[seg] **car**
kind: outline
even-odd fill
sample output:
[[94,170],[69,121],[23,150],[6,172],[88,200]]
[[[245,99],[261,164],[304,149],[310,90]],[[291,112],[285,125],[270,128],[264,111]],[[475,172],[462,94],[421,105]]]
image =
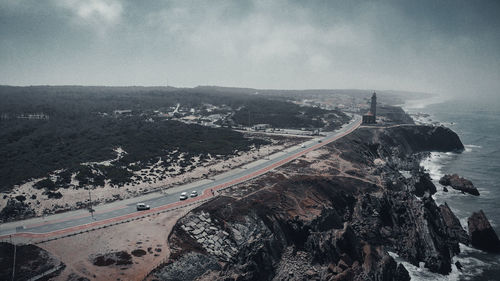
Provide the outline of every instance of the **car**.
[[305,148],[306,147],[304,143],[303,145],[302,143],[301,148]]
[[137,203],[137,206],[136,204],[137,211],[148,210],[150,209],[150,206],[145,204],[146,203]]
[[182,192],[179,198],[181,200],[186,200],[188,197],[186,192]]
[[322,143],[322,140],[320,139],[319,138],[318,143]]
[[198,192],[195,190],[191,192],[190,197],[197,197],[198,196]]

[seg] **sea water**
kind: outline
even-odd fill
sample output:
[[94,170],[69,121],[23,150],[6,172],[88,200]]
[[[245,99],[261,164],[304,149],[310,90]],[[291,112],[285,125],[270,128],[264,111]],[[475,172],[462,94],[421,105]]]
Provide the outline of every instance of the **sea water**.
[[[433,196],[438,204],[447,203],[460,220],[463,227],[467,229],[467,218],[474,212],[482,209],[485,213],[496,232],[500,235],[500,98],[491,97],[484,99],[479,98],[459,99],[431,99],[419,103],[414,101],[405,105],[405,110],[411,114],[419,112],[429,114],[429,116],[420,116],[423,123],[433,123],[438,122],[450,128],[458,134],[465,147],[465,151],[461,153],[431,153],[430,157],[422,161],[422,165],[428,170],[437,188],[437,193]],[[461,244],[461,254],[453,259],[459,261],[464,267],[461,272],[454,266],[451,274],[447,276],[430,273],[427,269],[416,267],[402,261],[409,271],[413,280],[500,280],[500,255],[488,254]],[[462,193],[451,188],[446,193],[438,182],[442,175],[456,173],[472,181],[481,193],[478,197]]]

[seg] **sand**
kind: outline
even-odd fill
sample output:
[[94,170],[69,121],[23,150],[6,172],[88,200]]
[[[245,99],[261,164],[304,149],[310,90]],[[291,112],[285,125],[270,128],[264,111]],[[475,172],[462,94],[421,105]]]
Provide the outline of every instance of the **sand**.
[[[43,243],[38,245],[53,254],[63,262],[66,266],[62,273],[52,280],[66,281],[70,275],[85,277],[91,280],[143,280],[149,272],[165,261],[170,253],[167,241],[168,236],[176,221],[197,205],[195,205],[143,219],[77,235]],[[122,251],[132,252],[137,249],[145,250],[147,254],[140,257],[132,256],[133,264],[119,266],[115,265],[103,266],[97,266],[92,263],[93,257],[107,253]],[[152,253],[148,252],[148,248],[151,248]]]
[[[225,159],[221,157],[211,156],[202,162],[199,156],[192,157],[189,164],[183,172],[179,163],[186,157],[183,153],[169,159],[167,157],[138,171],[134,171],[134,182],[125,184],[121,186],[112,186],[107,180],[104,186],[96,187],[90,187],[92,200],[94,205],[134,197],[154,191],[161,191],[169,188],[214,176],[262,158],[270,154],[283,150],[305,139],[287,138],[280,137],[279,139],[270,138],[271,144],[263,146],[259,149],[254,148],[246,152],[239,152],[235,155]],[[0,210],[4,208],[7,202],[7,198],[13,198],[20,194],[26,197],[25,203],[29,205],[35,212],[36,216],[64,211],[74,210],[88,206],[89,200],[89,190],[85,188],[73,188],[79,184],[73,175],[71,185],[67,188],[61,188],[56,191],[63,195],[61,199],[48,198],[44,191],[33,188],[34,184],[44,178],[33,180],[16,187],[10,192],[0,193],[0,199],[6,196],[6,200],[0,200]],[[83,163],[90,165],[94,164],[105,165],[110,165],[115,161],[121,158],[127,152],[120,148],[115,149],[117,156],[113,159],[96,163]],[[168,169],[161,165],[163,161],[169,161],[170,165]],[[173,151],[168,155],[175,155],[177,151]],[[143,177],[139,181],[138,176]]]

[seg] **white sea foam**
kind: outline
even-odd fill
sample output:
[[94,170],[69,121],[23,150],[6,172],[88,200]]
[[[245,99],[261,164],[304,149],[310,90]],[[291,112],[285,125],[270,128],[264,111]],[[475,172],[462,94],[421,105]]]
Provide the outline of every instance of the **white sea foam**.
[[[438,273],[434,273],[424,267],[424,263],[422,261],[418,267],[408,262],[397,254],[392,252],[388,252],[391,257],[399,264],[400,262],[406,268],[410,276],[411,280],[422,281],[444,281],[469,280],[476,277],[482,273],[485,268],[498,265],[494,265],[488,264],[474,257],[468,256],[472,253],[480,253],[481,251],[468,247],[460,243],[461,254],[452,258],[451,271],[448,275],[442,275]],[[460,263],[463,270],[459,270],[456,265],[456,261]]]
[[[458,261],[462,266],[462,270],[461,272],[456,269],[459,274],[460,280],[469,280],[481,274],[487,266],[487,264],[474,257],[464,257],[459,255],[458,257],[454,257],[452,260],[453,264],[454,263]],[[452,280],[458,280],[458,278],[456,279],[449,279]],[[456,268],[455,264],[452,268]]]
[[482,148],[482,146],[478,145],[468,144],[464,145],[467,147],[476,148]]
[[476,151],[482,148],[482,146],[470,144],[466,144],[464,145],[465,149],[465,152],[469,152]]
[[458,280],[461,274],[461,273],[453,263],[452,265],[452,272],[448,275],[443,275],[429,271],[430,270],[424,267],[423,263],[420,263],[420,266],[416,266],[408,262],[395,253],[391,252],[388,252],[391,257],[399,264],[400,262],[406,268],[410,276],[411,280],[422,281],[431,281],[429,280],[445,281]]
[[442,172],[443,162],[449,160],[451,154],[436,152],[431,152],[430,156],[421,161],[421,167],[422,165],[427,172],[428,170],[428,172],[433,180],[439,180],[445,174]]
[[[461,253],[457,256],[453,257],[452,263],[452,272],[447,276],[442,275],[430,272],[429,270],[422,267],[417,267],[403,260],[395,260],[402,263],[408,271],[412,280],[437,280],[441,281],[456,280],[471,280],[481,275],[485,269],[494,266],[500,266],[500,261],[495,265],[481,261],[481,251],[462,244],[460,244]],[[459,191],[448,187],[448,192],[444,192],[442,186],[438,181],[444,174],[443,167],[453,159],[455,153],[444,153],[432,152],[430,156],[421,161],[421,165],[430,175],[433,182],[437,186],[437,191],[433,196],[437,204],[443,204],[446,202],[452,202],[455,198],[465,196]],[[464,211],[450,207],[454,214],[458,217],[462,226],[466,230],[468,214]],[[465,147],[471,151],[482,148],[480,146],[474,145],[465,145]],[[455,264],[457,261],[463,266],[462,271],[458,270]],[[485,190],[480,190],[481,193],[488,192]]]
[[477,253],[481,253],[482,251],[468,246],[464,244],[460,243],[459,242],[460,251],[462,254]]
[[[448,202],[449,206],[460,222],[463,228],[467,231],[467,219],[472,212],[482,207],[481,204],[489,198],[488,193],[494,194],[494,190],[488,189],[480,184],[477,187],[481,195],[479,198],[471,195],[465,195],[461,192],[452,188],[448,188],[448,192],[444,192],[443,187],[438,181],[445,173],[456,171],[456,168],[450,171],[446,166],[451,163],[455,168],[454,160],[465,158],[470,161],[470,155],[480,153],[483,148],[481,145],[473,144],[464,144],[465,154],[460,155],[452,153],[431,153],[429,157],[421,161],[421,165],[430,175],[433,182],[437,188],[437,192],[432,196],[438,205]],[[500,266],[500,258],[473,248],[460,244],[461,253],[453,258],[452,273],[448,276],[444,276],[432,273],[425,269],[410,264],[403,260],[402,264],[406,267],[410,274],[412,280],[482,280],[480,278],[484,278],[484,280],[500,280],[500,277],[493,275],[488,271],[492,270],[497,273]],[[422,110],[413,110],[415,121],[423,123],[432,123],[440,120],[435,120],[434,116],[420,112]],[[463,266],[462,271],[457,269],[455,263],[457,261]],[[469,176],[479,177],[483,174],[475,174],[472,170]],[[471,208],[470,204],[479,204],[475,208]],[[495,223],[490,218],[490,224],[494,225]],[[458,124],[454,122],[447,127]],[[500,219],[495,222],[500,225]]]

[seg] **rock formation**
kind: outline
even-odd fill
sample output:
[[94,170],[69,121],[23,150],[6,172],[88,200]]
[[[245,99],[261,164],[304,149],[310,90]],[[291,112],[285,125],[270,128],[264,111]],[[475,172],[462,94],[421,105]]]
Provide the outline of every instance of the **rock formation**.
[[[459,220],[451,210],[446,202],[445,204],[439,206],[444,222],[447,227],[448,236],[456,242],[459,242],[466,245],[470,244],[470,240],[467,233],[461,225]],[[457,253],[460,249],[455,249]],[[453,244],[456,245],[456,243]]]
[[491,226],[483,211],[481,209],[479,212],[475,212],[468,219],[468,227],[470,239],[472,246],[485,251],[489,252],[500,253],[500,242],[498,237],[494,230]]
[[[452,257],[460,252],[458,242],[467,243],[467,238],[460,224],[447,205],[438,207],[430,195],[437,191],[428,175],[419,166],[419,161],[427,151],[459,151],[464,148],[457,135],[450,130],[442,127],[418,126],[402,126],[388,129],[372,128],[359,129],[354,133],[324,147],[325,155],[314,159],[300,158],[264,176],[235,187],[240,192],[236,195],[220,196],[198,207],[179,220],[168,238],[172,253],[168,266],[158,269],[155,276],[160,280],[167,280],[164,276],[172,276],[176,269],[189,265],[191,260],[207,260],[191,270],[190,280],[410,280],[408,272],[389,255],[390,250],[415,265],[423,262],[430,271],[447,274],[451,271]],[[402,176],[401,171],[405,171],[411,176]],[[214,259],[222,268],[215,267]],[[245,193],[240,190],[252,190]]]
[[472,182],[464,178],[460,177],[456,174],[452,174],[454,175],[446,175],[442,177],[439,181],[439,183],[445,186],[450,186],[454,189],[467,193],[477,196],[480,196],[479,192],[476,187],[472,184]]

